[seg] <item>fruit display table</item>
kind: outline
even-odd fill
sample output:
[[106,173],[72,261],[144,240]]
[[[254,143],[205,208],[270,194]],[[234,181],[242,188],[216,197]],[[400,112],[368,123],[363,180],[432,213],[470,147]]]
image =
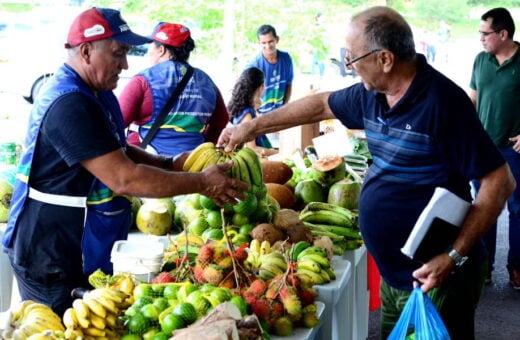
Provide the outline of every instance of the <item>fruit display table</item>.
[[317,314],[320,320],[320,324],[313,328],[296,328],[291,336],[286,336],[282,337],[278,336],[270,335],[270,340],[307,340],[322,339],[326,339],[319,336],[319,332],[324,322],[324,316],[325,304],[320,301],[316,301]]
[[367,279],[367,251],[364,245],[358,249],[352,251],[348,251],[343,255],[343,259],[349,260],[353,267],[351,280],[352,284],[347,289],[347,296],[349,308],[351,308],[348,318],[342,320],[338,320],[338,322],[346,321],[349,325],[348,328],[352,330],[352,339],[366,339],[368,335],[369,301],[369,295]]
[[347,294],[350,290],[351,283],[352,267],[350,261],[344,259],[335,255],[331,261],[331,264],[336,274],[336,279],[324,285],[316,285],[315,288],[318,293],[317,299],[325,304],[325,311],[322,320],[323,324],[319,332],[318,339],[343,339],[348,340],[352,339],[352,332],[349,328],[350,324],[343,319],[351,319],[352,308],[348,307],[351,302]]

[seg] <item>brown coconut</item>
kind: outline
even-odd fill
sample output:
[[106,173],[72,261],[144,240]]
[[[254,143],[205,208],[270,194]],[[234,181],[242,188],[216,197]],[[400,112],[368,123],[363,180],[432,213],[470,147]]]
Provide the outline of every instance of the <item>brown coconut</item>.
[[250,236],[254,239],[256,239],[261,242],[267,240],[272,246],[276,242],[285,238],[285,234],[280,230],[276,228],[273,224],[267,223],[260,223],[250,232]]
[[274,198],[279,204],[282,209],[286,208],[287,209],[291,209],[294,207],[296,200],[294,193],[286,186],[282,184],[274,183],[266,183],[267,190],[268,194]]
[[292,177],[293,173],[291,168],[283,162],[279,161],[262,160],[261,163],[262,164],[263,178],[264,183],[273,183],[284,184]]

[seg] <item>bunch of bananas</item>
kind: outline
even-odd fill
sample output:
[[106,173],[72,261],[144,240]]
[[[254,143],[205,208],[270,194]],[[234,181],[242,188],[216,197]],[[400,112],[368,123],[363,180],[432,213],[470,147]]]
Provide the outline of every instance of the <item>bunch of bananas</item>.
[[250,184],[250,192],[254,193],[258,199],[265,197],[267,189],[263,181],[262,168],[260,160],[252,148],[244,147],[236,151],[226,152],[222,149],[215,147],[214,143],[210,142],[206,142],[201,144],[190,153],[183,166],[183,171],[194,172],[199,172],[214,165],[227,162],[233,160],[233,166],[231,170],[230,176]]
[[[104,273],[100,268],[89,275],[88,280],[91,285],[95,288],[110,288],[121,291],[127,295],[128,295],[128,300],[132,298],[133,291],[135,287],[135,284],[132,277],[132,274],[128,273],[120,273],[112,275]],[[128,303],[132,304],[133,300]]]
[[118,316],[131,305],[128,294],[116,289],[108,288],[97,288],[84,294],[82,298],[75,299],[72,306],[66,310],[63,316],[63,322],[66,328],[65,333],[67,339],[77,339],[84,336],[112,339],[119,338],[119,332],[123,329],[119,321]]
[[328,236],[333,242],[335,246],[333,250],[335,255],[341,255],[347,250],[352,250],[361,247],[363,243],[357,223],[357,214],[346,208],[333,204],[321,202],[309,202],[300,213],[299,218],[305,225],[311,229],[313,236]]
[[331,266],[325,249],[319,246],[311,246],[305,244],[300,242],[293,247],[292,258],[296,263],[296,275],[303,281],[315,285],[325,284],[336,278],[335,272]]
[[244,262],[244,263],[249,270],[256,272],[260,269],[261,265],[261,256],[272,252],[271,246],[269,241],[265,240],[261,242],[256,239],[252,239],[249,246],[248,256]]
[[258,272],[258,276],[265,281],[272,279],[278,275],[284,274],[287,270],[288,267],[287,262],[283,254],[277,251],[273,251],[266,254],[260,255],[260,266]]
[[47,331],[48,334],[54,334],[55,331],[62,332],[65,330],[60,317],[49,307],[43,304],[30,300],[25,300],[18,305],[17,307],[10,309],[6,326],[2,334],[2,339],[12,339],[16,340],[21,339],[27,339],[32,336]]

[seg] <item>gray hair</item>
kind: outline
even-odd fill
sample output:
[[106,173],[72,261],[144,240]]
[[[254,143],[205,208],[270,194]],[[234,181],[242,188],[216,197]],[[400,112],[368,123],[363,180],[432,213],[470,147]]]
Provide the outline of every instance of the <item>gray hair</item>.
[[366,46],[368,50],[379,49],[385,49],[391,51],[398,58],[404,61],[410,61],[415,57],[416,53],[413,35],[411,28],[404,18],[396,11],[387,7],[377,6],[368,9],[354,16],[351,21],[361,21],[364,25],[364,34]]

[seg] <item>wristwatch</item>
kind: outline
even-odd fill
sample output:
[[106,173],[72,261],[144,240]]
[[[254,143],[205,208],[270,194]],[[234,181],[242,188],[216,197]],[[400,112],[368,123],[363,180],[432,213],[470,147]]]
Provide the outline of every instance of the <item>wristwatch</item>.
[[467,261],[468,257],[469,256],[461,256],[456,250],[451,247],[449,247],[447,251],[448,252],[448,256],[452,258],[454,261],[456,266],[459,267],[460,267]]

